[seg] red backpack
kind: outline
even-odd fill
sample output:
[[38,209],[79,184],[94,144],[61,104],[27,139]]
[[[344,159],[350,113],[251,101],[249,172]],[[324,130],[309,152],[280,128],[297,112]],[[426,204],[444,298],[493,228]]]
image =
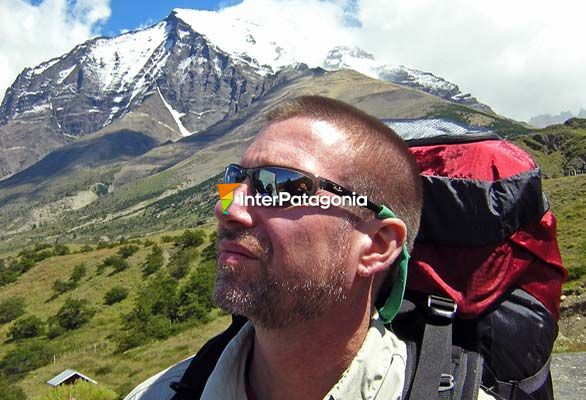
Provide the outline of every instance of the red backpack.
[[[385,122],[405,138],[420,167],[424,190],[424,203],[420,230],[410,260],[404,311],[395,320],[393,327],[400,337],[414,339],[417,344],[413,381],[406,389],[404,399],[438,398],[438,386],[440,398],[467,398],[454,373],[460,374],[460,383],[478,380],[481,387],[499,399],[553,399],[549,364],[554,341],[556,337],[562,284],[567,277],[556,240],[556,220],[542,191],[540,170],[528,154],[513,144],[488,131],[477,131],[441,120]],[[466,373],[461,365],[472,353],[477,364]]]

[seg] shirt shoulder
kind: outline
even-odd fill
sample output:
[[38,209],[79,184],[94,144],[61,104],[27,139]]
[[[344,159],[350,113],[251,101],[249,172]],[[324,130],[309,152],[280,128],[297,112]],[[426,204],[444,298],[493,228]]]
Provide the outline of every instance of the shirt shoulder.
[[175,391],[168,386],[175,381],[180,381],[190,363],[194,356],[192,356],[172,366],[149,378],[134,388],[123,400],[169,400],[175,395]]

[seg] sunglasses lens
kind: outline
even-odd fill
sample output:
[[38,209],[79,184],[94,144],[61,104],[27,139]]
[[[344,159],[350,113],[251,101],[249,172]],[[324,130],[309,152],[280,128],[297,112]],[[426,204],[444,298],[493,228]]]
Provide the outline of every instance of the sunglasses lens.
[[224,179],[224,183],[239,183],[243,182],[246,177],[245,173],[242,169],[237,166],[233,165],[229,165],[226,169]]
[[275,168],[276,176],[276,182],[277,192],[286,192],[294,196],[298,196],[311,193],[313,188],[313,183],[312,179],[296,171],[279,168]]

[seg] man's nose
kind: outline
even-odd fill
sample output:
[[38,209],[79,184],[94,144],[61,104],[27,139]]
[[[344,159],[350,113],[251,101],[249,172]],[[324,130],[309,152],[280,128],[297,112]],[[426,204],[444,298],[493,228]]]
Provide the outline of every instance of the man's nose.
[[225,212],[223,212],[221,198],[216,204],[214,209],[215,215],[219,222],[223,224],[238,224],[250,227],[254,225],[254,221],[252,213],[252,206],[250,203],[246,205],[245,196],[252,196],[252,191],[250,190],[249,179],[247,178],[240,186],[233,191],[233,200]]

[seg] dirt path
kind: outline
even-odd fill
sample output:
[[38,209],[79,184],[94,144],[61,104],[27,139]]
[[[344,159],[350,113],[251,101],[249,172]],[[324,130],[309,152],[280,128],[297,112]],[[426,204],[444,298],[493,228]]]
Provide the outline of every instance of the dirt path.
[[580,353],[573,353],[555,354],[553,358],[551,368],[554,385],[555,400],[586,400],[586,352]]

